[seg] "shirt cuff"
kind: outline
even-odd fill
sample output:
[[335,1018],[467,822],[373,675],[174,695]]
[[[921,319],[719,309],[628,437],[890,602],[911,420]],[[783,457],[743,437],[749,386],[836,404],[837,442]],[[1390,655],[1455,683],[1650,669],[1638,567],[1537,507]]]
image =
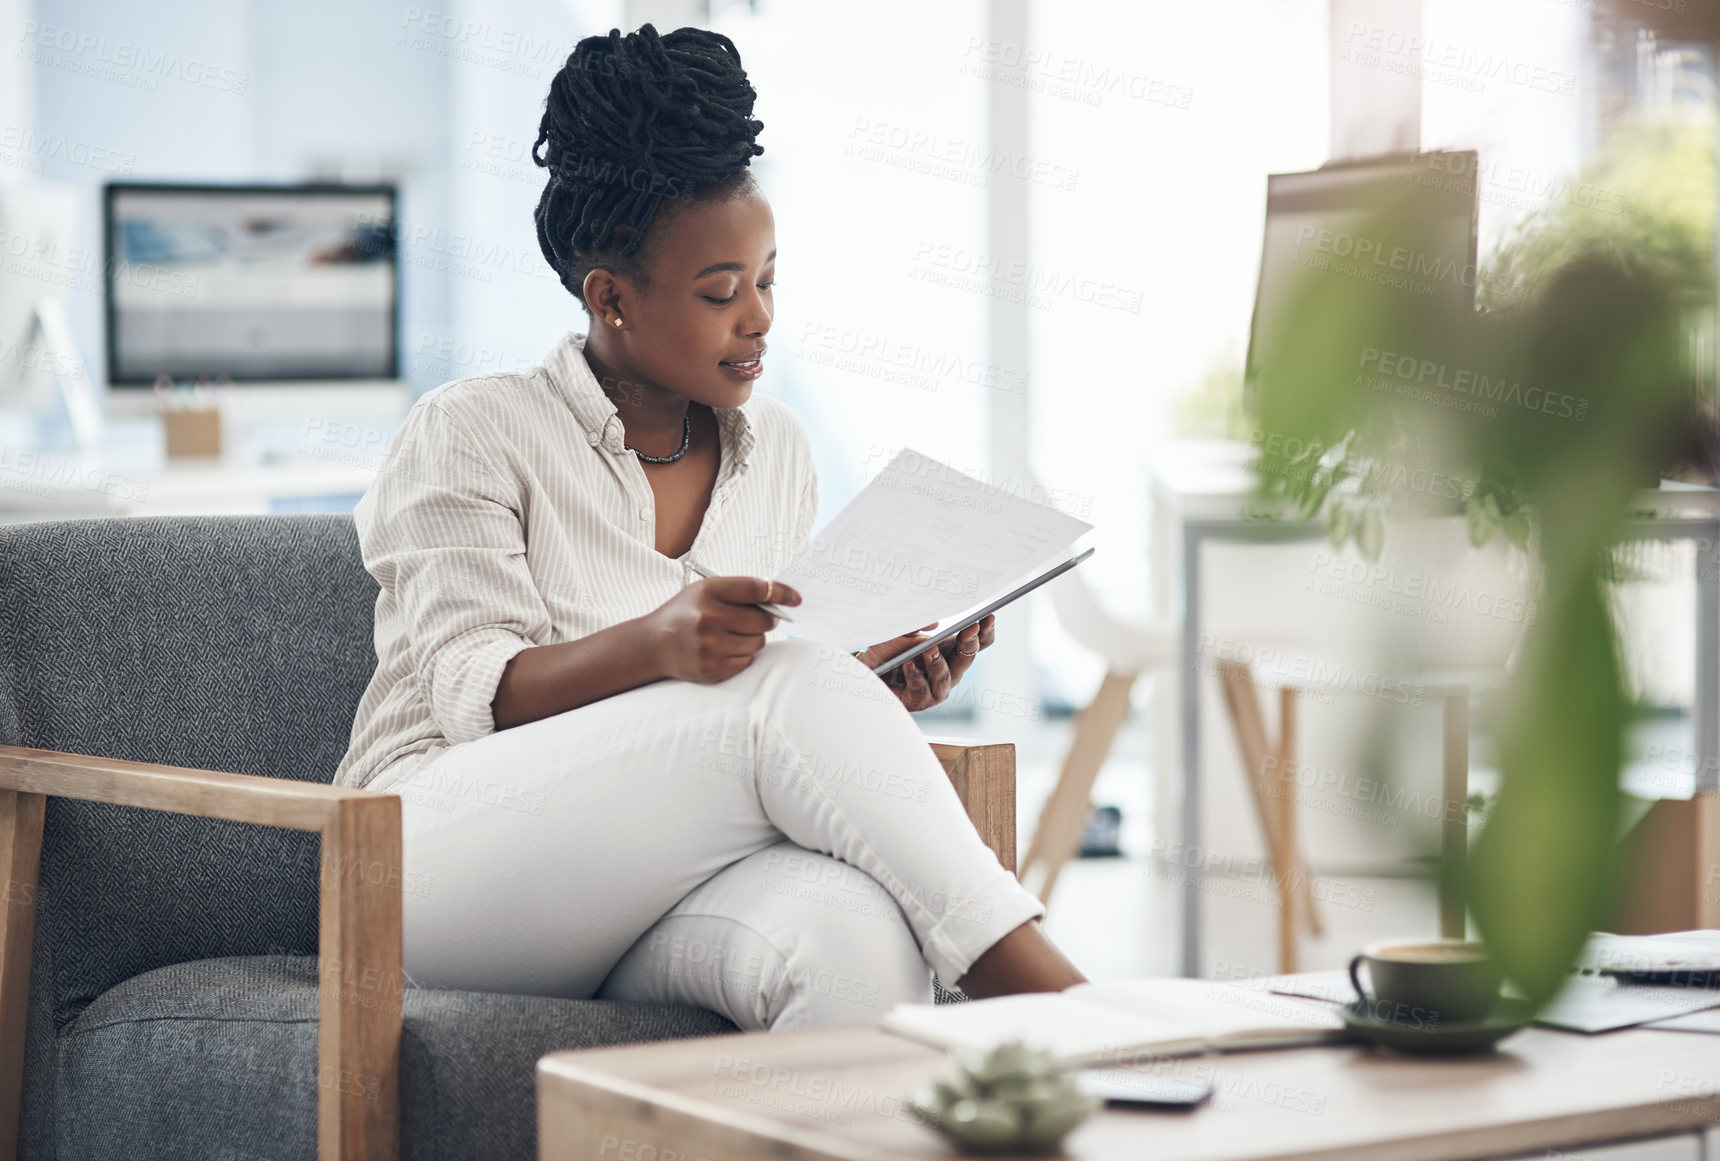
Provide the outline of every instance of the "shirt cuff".
[[[444,657],[438,659],[430,701],[432,712],[443,735],[452,746],[495,733],[493,704],[500,680],[509,662],[519,653],[534,646],[532,641],[505,630],[488,630],[476,639],[445,650]],[[457,649],[457,656],[446,655]]]

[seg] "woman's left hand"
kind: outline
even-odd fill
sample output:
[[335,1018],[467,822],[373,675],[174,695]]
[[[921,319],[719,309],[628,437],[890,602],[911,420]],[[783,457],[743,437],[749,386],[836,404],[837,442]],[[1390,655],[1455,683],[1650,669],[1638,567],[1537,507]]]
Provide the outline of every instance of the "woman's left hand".
[[[972,664],[977,653],[995,642],[995,614],[991,614],[959,634],[898,667],[880,679],[891,688],[909,711],[924,710],[945,701],[955,685]],[[925,639],[927,631],[936,627],[936,621],[921,630],[874,645],[858,654],[858,659],[869,667],[880,663]]]

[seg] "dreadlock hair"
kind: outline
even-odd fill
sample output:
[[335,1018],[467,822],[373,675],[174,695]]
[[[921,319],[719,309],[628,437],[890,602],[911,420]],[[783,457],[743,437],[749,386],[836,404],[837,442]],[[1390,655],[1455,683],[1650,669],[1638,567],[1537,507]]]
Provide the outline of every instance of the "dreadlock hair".
[[531,157],[550,174],[534,214],[540,249],[564,286],[590,311],[582,293],[585,276],[598,266],[621,273],[642,288],[647,285],[648,253],[640,249],[654,218],[665,218],[695,201],[737,195],[751,187],[750,159],[764,150],[754,141],[763,124],[751,117],[756,97],[732,40],[719,33],[687,26],[662,35],[649,22],[624,37],[619,29],[580,40],[552,82]]

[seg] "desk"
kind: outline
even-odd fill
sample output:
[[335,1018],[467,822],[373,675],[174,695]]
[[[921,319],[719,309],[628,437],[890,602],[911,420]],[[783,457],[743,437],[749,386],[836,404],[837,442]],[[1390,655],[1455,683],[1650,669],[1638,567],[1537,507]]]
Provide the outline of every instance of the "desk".
[[[1343,1045],[1165,1060],[1135,1066],[1159,1074],[1212,1080],[1215,1097],[1189,1112],[1101,1110],[1066,1140],[1067,1156],[1083,1161],[1413,1161],[1503,1157],[1582,1147],[1584,1161],[1700,1161],[1702,1130],[1720,1120],[1720,1042],[1708,1035],[1636,1030],[1590,1037],[1530,1027],[1505,1041],[1496,1053],[1462,1060],[1410,1059]],[[740,1161],[763,1157],[809,1161],[884,1161],[957,1157],[906,1108],[905,1098],[918,1086],[952,1070],[947,1055],[864,1024],[829,1029],[723,1037],[553,1053],[538,1062],[539,1161],[610,1158],[620,1161]],[[1590,1149],[1599,1142],[1661,1138],[1614,1152]]]
[[354,457],[298,460],[272,464],[210,458],[175,460],[156,466],[121,459],[54,451],[0,450],[0,523],[87,517],[170,515],[249,515],[302,510],[346,510],[370,486],[376,467]]
[[[1182,620],[1183,635],[1179,673],[1181,799],[1179,809],[1179,839],[1187,850],[1201,844],[1200,751],[1200,663],[1202,546],[1215,540],[1264,545],[1324,538],[1323,523],[1249,518],[1246,504],[1254,489],[1248,445],[1213,442],[1187,445],[1164,453],[1154,464],[1152,501],[1154,609],[1174,609]],[[1697,569],[1697,638],[1693,752],[1701,758],[1693,790],[1716,789],[1720,779],[1720,695],[1720,567],[1712,564]],[[1645,491],[1638,500],[1641,516],[1626,526],[1623,540],[1692,540],[1720,549],[1720,492],[1706,489]],[[1181,973],[1191,977],[1200,975],[1200,882],[1193,876],[1183,876]],[[1161,737],[1169,736],[1165,698],[1157,720]]]

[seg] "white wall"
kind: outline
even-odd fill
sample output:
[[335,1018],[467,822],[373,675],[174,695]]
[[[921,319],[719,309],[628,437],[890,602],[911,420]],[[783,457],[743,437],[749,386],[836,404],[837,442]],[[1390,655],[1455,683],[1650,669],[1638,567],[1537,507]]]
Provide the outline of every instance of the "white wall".
[[0,127],[31,114],[37,136],[75,144],[45,158],[37,176],[72,183],[83,189],[82,274],[68,297],[79,342],[92,367],[102,366],[99,187],[110,178],[225,181],[396,180],[402,185],[402,370],[417,391],[476,370],[498,350],[533,363],[566,328],[574,308],[539,256],[530,218],[543,171],[516,157],[506,174],[473,166],[493,143],[505,152],[533,140],[548,83],[578,37],[607,29],[619,16],[619,3],[512,0],[483,4],[470,0],[434,6],[324,0],[282,6],[255,0],[146,5],[109,0],[36,0],[34,13],[20,0],[4,0],[0,28],[35,31],[12,42],[34,67],[35,82],[22,100],[10,67],[0,88]]

